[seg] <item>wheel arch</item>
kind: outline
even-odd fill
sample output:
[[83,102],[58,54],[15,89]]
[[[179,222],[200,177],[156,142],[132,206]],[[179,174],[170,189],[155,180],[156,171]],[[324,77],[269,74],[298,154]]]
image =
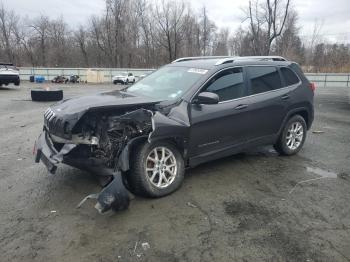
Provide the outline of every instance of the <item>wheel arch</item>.
[[313,114],[312,114],[310,109],[306,106],[303,107],[301,107],[295,108],[289,111],[287,115],[285,117],[283,121],[278,134],[280,135],[285,125],[290,118],[296,115],[299,115],[303,117],[306,123],[308,131],[310,129],[313,121]]
[[146,142],[151,143],[162,141],[169,142],[177,148],[182,156],[186,164],[186,157],[187,153],[186,144],[183,138],[179,137],[161,137],[153,138],[150,142],[148,136],[142,136],[133,139],[129,141],[122,151],[119,157],[118,162],[119,168],[124,172],[128,171],[130,168],[130,160],[134,150],[136,149],[139,144],[144,143]]

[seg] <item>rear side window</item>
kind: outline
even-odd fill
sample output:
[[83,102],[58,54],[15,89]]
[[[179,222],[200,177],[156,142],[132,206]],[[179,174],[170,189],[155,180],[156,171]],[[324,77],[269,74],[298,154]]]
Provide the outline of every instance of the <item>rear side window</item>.
[[285,85],[288,86],[293,85],[299,83],[299,79],[293,71],[288,68],[282,67],[280,70],[285,81]]
[[256,66],[252,67],[248,67],[247,69],[251,84],[251,89],[250,94],[257,94],[281,88],[282,86],[280,77],[278,72],[276,68],[275,67],[263,66]]
[[242,68],[232,68],[234,69],[229,69],[222,72],[217,75],[211,80],[207,86],[203,91],[211,92],[216,93],[219,97],[220,101],[225,101],[235,99],[244,96],[245,92],[245,87],[243,79],[243,73]]

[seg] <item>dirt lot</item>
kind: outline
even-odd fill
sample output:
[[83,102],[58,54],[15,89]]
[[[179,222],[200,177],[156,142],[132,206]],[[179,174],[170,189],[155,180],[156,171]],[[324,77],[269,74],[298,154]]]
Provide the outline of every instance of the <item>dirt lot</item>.
[[[0,249],[1,261],[350,261],[350,110],[346,88],[318,89],[316,95],[316,115],[312,131],[324,131],[316,133],[309,132],[306,144],[296,157],[279,157],[272,148],[263,148],[202,165],[187,172],[187,176],[181,189],[168,197],[157,199],[134,198],[127,212],[99,215],[93,207],[95,201],[89,201],[80,209],[75,208],[78,202],[88,194],[100,191],[96,178],[79,170],[64,166],[54,176],[48,175],[45,166],[33,163],[32,147],[42,127],[43,113],[50,104],[30,102],[30,85],[25,83],[19,89],[0,89]],[[112,85],[65,86],[65,96],[68,97],[116,88]],[[298,182],[315,178],[319,179],[299,184]]]

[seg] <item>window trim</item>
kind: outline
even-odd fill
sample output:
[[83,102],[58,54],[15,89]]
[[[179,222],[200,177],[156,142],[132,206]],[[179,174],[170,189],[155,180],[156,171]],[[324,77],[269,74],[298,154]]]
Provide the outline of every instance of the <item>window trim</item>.
[[[267,91],[254,94],[249,95],[252,96],[254,96],[262,94],[270,93],[272,92],[281,90],[287,87],[288,86],[283,86],[284,84],[284,79],[282,76],[282,74],[279,69],[281,67],[274,65],[249,65],[245,67],[248,69],[250,67],[271,67],[275,68],[279,76],[280,80],[281,87],[279,88]],[[252,93],[251,88],[252,88],[250,76],[247,69],[247,78],[248,89],[248,93]]]
[[[289,89],[294,86],[299,85],[302,83],[301,79],[295,71],[287,66],[261,65],[249,65],[245,66],[239,65],[241,66],[234,66],[223,68],[215,73],[210,77],[201,85],[191,98],[190,100],[190,104],[194,104],[193,103],[194,98],[198,95],[205,85],[214,77],[221,72],[228,69],[241,68],[242,68],[243,72],[244,81],[245,89],[247,95],[242,97],[224,101],[219,102],[218,104],[221,104],[235,101],[253,97],[267,94],[280,91],[281,90]],[[248,79],[247,67],[275,67],[277,70],[279,74],[281,79],[281,84],[285,81],[280,70],[280,68],[285,67],[283,68],[288,68],[293,71],[296,76],[298,77],[299,81],[297,84],[289,85],[290,86],[285,86],[281,88],[268,91],[260,93],[248,95],[247,90],[249,93],[250,89],[250,82]]]
[[[299,76],[294,70],[287,66],[281,66],[277,69],[279,70],[281,79],[283,79],[284,84],[285,86],[283,87],[289,87],[293,86],[300,85],[302,82]],[[285,78],[283,75],[282,71],[281,70],[282,68],[286,68],[287,70],[291,70],[294,74],[295,75],[296,75],[299,81],[299,82],[296,83],[291,85],[287,85]]]
[[222,72],[226,70],[237,68],[241,68],[242,70],[243,78],[243,82],[244,86],[245,96],[239,97],[241,98],[236,98],[229,100],[221,101],[217,103],[220,104],[225,103],[241,99],[248,97],[247,94],[247,83],[245,66],[232,66],[230,67],[222,68],[222,69],[216,72],[203,83],[194,94],[191,98],[190,100],[190,104],[193,104],[193,101],[198,94],[199,94],[209,81]]

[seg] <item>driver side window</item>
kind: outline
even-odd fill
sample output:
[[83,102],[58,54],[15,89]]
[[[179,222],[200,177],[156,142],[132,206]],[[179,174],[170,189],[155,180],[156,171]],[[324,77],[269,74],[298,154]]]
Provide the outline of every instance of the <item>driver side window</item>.
[[243,72],[242,68],[232,68],[223,71],[213,77],[202,91],[203,92],[211,92],[217,94],[220,102],[234,99],[242,97],[245,95],[245,87],[243,77]]

